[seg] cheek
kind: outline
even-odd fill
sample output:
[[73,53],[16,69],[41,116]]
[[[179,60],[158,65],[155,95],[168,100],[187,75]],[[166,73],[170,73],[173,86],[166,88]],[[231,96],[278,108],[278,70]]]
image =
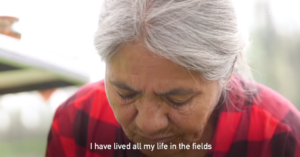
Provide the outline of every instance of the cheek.
[[111,85],[106,85],[106,91],[108,100],[111,107],[117,120],[123,128],[127,128],[131,123],[134,119],[134,118],[137,113],[137,112],[133,104],[124,104],[121,99]]
[[[183,132],[187,134],[193,134],[196,132],[200,131],[206,122],[207,116],[208,115],[204,112],[201,112],[193,111],[193,113],[186,114],[180,113],[182,112],[175,111],[175,112],[170,114],[170,119],[174,124],[180,131],[181,132]],[[195,113],[197,112],[197,114]]]
[[187,104],[187,106],[182,108],[182,109],[173,110],[170,114],[170,118],[176,127],[183,132],[187,134],[192,134],[201,131],[202,128],[203,130],[213,110],[215,105],[215,101],[212,99],[207,99],[202,97],[201,99],[198,99],[192,102],[191,104]]

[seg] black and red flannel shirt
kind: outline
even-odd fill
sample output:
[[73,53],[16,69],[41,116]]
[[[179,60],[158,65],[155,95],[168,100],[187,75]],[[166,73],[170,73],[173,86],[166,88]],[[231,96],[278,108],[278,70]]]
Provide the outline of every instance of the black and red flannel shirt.
[[[233,105],[223,105],[219,117],[214,137],[211,144],[212,148],[205,157],[300,157],[300,113],[291,103],[281,96],[267,87],[257,84],[259,91],[258,95],[261,99],[258,101],[252,101],[246,100],[242,97],[234,90],[229,90]],[[121,127],[116,120],[105,94],[104,82],[100,81],[83,87],[74,95],[65,102],[57,109],[48,138],[48,143],[46,153],[46,157],[139,157],[143,154],[137,150],[102,150],[91,148],[91,143],[104,144],[109,144],[113,146],[114,143],[125,144],[130,142],[124,133]],[[235,80],[235,83],[242,89],[243,83]]]

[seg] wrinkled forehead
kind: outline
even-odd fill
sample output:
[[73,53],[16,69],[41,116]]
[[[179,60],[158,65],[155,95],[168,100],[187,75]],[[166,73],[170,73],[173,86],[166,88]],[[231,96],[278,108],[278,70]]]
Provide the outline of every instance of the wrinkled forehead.
[[142,90],[154,90],[160,92],[166,91],[170,89],[177,88],[182,88],[198,90],[210,86],[212,82],[208,82],[203,79],[197,72],[189,71],[182,67],[163,57],[155,55],[155,54],[148,50],[142,45],[138,44],[126,44],[119,49],[107,64],[106,73],[106,77],[107,81],[121,82],[135,89]]
[[142,45],[138,43],[130,43],[122,46],[118,50],[107,64],[108,70],[113,71],[121,75],[130,75],[134,76],[147,77],[149,78],[154,77],[158,78],[162,77],[171,79],[175,77],[176,78],[178,77],[183,78],[187,76],[190,77],[189,71],[169,60],[163,57],[157,55],[150,51]]

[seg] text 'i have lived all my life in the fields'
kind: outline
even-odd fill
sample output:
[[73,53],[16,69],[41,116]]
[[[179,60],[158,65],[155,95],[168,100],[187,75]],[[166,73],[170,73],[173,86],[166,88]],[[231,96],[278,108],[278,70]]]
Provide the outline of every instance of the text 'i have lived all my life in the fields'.
[[163,143],[151,144],[144,144],[143,147],[141,143],[132,144],[130,143],[126,144],[122,144],[114,143],[113,146],[110,144],[104,144],[90,143],[90,149],[99,150],[112,150],[110,149],[119,150],[126,150],[124,149],[131,150],[129,149],[135,150],[139,150],[144,149],[153,151],[154,149],[161,150],[166,150],[168,149],[172,150],[176,149],[187,150],[193,149],[194,150],[202,150],[200,149],[208,150],[212,149],[212,148],[211,144],[205,143],[204,145],[203,143],[199,144],[195,143],[189,144],[178,143],[178,149],[176,144],[169,143],[171,144],[168,145]]

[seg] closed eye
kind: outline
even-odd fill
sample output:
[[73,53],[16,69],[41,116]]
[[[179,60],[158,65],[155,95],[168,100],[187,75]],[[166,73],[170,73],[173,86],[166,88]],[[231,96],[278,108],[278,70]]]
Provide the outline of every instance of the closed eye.
[[177,102],[173,100],[168,97],[166,97],[167,101],[173,105],[177,107],[183,106],[184,105],[188,103],[191,99],[191,98],[187,100],[183,101]]
[[118,92],[117,92],[121,99],[125,100],[129,100],[135,98],[133,97],[137,96],[137,93],[135,93],[127,95],[122,94]]

